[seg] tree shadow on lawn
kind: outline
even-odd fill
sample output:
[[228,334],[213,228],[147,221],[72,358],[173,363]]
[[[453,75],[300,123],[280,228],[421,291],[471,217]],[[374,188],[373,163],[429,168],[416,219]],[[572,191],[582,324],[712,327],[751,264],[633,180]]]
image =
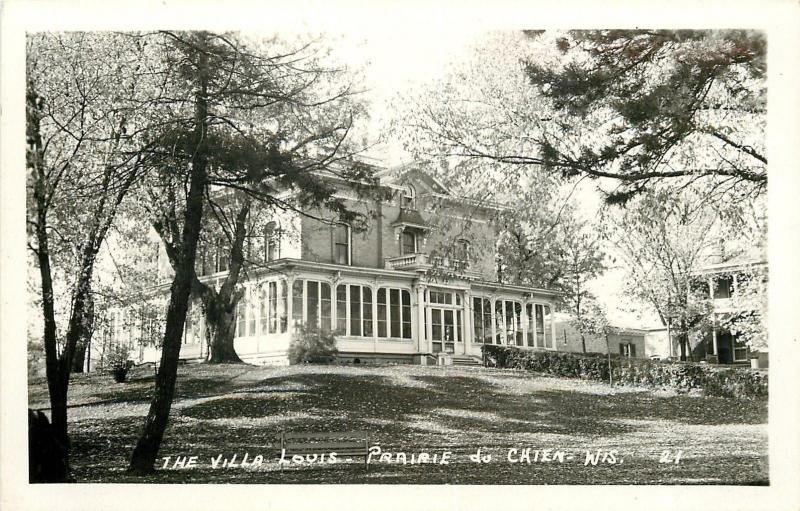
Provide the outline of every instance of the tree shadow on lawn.
[[[758,424],[766,422],[766,402],[739,402],[729,399],[682,396],[658,396],[649,391],[600,394],[562,390],[538,390],[525,395],[511,394],[501,386],[488,384],[479,376],[416,376],[426,384],[425,388],[412,388],[395,385],[385,376],[373,374],[354,375],[309,373],[266,378],[240,396],[222,395],[218,398],[184,408],[180,412],[183,416],[201,420],[248,418],[280,416],[294,412],[306,412],[317,419],[283,424],[298,430],[371,429],[388,435],[426,429],[426,423],[430,430],[497,433],[545,433],[584,436],[609,436],[643,429],[634,422],[664,420],[697,425]],[[281,399],[272,390],[277,383],[308,390],[289,393]]]
[[[559,380],[539,382],[538,389],[525,394],[497,383],[502,376],[492,373],[490,382],[484,373],[466,374],[406,375],[409,385],[398,385],[396,377],[373,372],[342,374],[328,371],[270,376],[242,389],[227,374],[224,381],[205,375],[179,378],[179,391],[160,456],[199,455],[203,461],[219,454],[227,456],[246,452],[278,458],[280,431],[370,431],[371,443],[378,443],[386,450],[417,450],[447,447],[459,452],[478,447],[506,447],[520,441],[550,442],[547,435],[558,434],[589,440],[648,429],[647,421],[671,421],[692,425],[757,424],[766,423],[766,402],[683,396],[661,396],[648,391],[596,393],[558,388]],[[126,479],[120,472],[126,465],[143,422],[142,416],[82,420],[71,428],[78,480],[107,481]],[[428,474],[426,481],[416,481],[419,472],[380,468],[386,479],[371,474],[371,482],[479,482],[475,470],[460,467],[452,480],[445,474]],[[156,482],[191,482],[196,478],[221,482],[272,482],[273,477],[236,471],[229,475],[210,470],[207,475],[186,471],[170,472]],[[122,393],[109,391],[101,393],[116,401],[149,399],[142,389],[132,388]],[[301,482],[318,481],[316,474],[282,475],[279,482]],[[212,399],[194,404],[180,405],[181,398],[197,398],[199,393]],[[499,467],[498,478],[490,477],[486,482],[502,483],[499,473],[510,473],[511,468]],[[564,482],[562,474],[543,478],[546,482]],[[353,482],[366,482],[363,475],[346,473]],[[575,482],[586,481],[586,475],[575,474]],[[538,484],[527,477],[527,484]],[[334,478],[327,482],[345,482]]]

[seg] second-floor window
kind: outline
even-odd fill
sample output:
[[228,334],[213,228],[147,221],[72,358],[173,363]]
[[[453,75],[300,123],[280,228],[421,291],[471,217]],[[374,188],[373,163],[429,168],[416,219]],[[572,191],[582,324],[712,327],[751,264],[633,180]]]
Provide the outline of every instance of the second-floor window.
[[463,239],[458,239],[456,246],[456,257],[459,261],[466,262],[469,260],[470,246],[469,240]]
[[334,228],[333,236],[334,240],[334,259],[337,264],[350,265],[350,227],[345,224],[337,224]]
[[733,286],[733,276],[722,276],[715,279],[715,283],[714,296],[715,299],[721,299],[730,298]]
[[273,261],[280,258],[280,232],[276,222],[272,221],[267,224],[264,235],[264,261],[266,262]]
[[402,251],[402,255],[414,254],[417,250],[416,245],[416,235],[412,232],[404,231],[402,234],[402,243],[401,247]]

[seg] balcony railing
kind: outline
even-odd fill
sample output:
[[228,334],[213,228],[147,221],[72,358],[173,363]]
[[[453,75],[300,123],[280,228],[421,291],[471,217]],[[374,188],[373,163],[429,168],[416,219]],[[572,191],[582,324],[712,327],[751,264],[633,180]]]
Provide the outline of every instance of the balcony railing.
[[417,271],[425,271],[432,267],[428,260],[428,254],[424,253],[415,253],[393,258],[385,259],[385,268],[394,270]]
[[416,253],[393,258],[385,259],[385,268],[394,270],[413,271],[423,272],[433,270],[470,277],[480,277],[478,272],[470,271],[468,261],[446,257],[438,256],[432,257],[428,254],[424,253]]

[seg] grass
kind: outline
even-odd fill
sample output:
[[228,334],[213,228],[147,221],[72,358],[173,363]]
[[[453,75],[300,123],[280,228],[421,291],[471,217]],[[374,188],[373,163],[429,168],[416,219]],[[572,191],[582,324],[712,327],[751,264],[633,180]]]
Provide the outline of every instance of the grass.
[[[669,394],[647,390],[613,387],[596,382],[540,377],[518,371],[477,368],[402,366],[302,366],[266,368],[243,365],[192,365],[179,368],[177,393],[160,456],[198,456],[197,467],[183,470],[160,470],[148,478],[135,478],[124,471],[149,406],[153,383],[153,371],[133,370],[130,382],[118,384],[105,374],[75,375],[70,390],[71,463],[78,482],[234,483],[342,483],[484,484],[767,484],[767,402]],[[452,451],[449,465],[371,463],[367,471],[360,462],[278,469],[280,450],[277,438],[281,431],[370,431],[370,440],[384,451],[411,453]],[[528,448],[532,450],[555,449],[575,457],[562,462],[508,463],[508,448]],[[217,456],[241,458],[244,454],[265,456],[260,468],[211,468],[210,459]],[[32,408],[48,407],[46,383],[40,380],[29,383],[29,403]],[[616,463],[584,466],[586,451],[616,450]],[[468,460],[479,448],[493,455],[492,462],[479,464]],[[658,462],[665,450],[673,454],[682,450],[679,464]]]

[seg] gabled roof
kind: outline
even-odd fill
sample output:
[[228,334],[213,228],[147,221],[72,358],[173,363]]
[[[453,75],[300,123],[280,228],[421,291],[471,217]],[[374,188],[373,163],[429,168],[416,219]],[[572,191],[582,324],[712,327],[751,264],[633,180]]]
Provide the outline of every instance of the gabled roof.
[[418,193],[431,192],[435,194],[451,195],[450,191],[444,184],[429,173],[423,170],[424,164],[418,161],[413,162],[385,169],[376,173],[382,184],[391,185],[402,186],[408,183],[415,185],[422,185],[427,189],[424,191],[418,189]]

